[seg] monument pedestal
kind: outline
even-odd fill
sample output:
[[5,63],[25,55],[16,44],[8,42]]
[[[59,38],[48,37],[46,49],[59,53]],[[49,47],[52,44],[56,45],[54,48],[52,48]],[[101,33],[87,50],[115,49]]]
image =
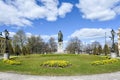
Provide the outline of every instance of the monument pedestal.
[[63,42],[58,42],[58,46],[57,53],[64,53],[63,46]]
[[117,56],[118,55],[114,52],[111,52],[110,56],[112,57],[110,58],[116,58]]
[[4,59],[9,59],[9,53],[4,53]]

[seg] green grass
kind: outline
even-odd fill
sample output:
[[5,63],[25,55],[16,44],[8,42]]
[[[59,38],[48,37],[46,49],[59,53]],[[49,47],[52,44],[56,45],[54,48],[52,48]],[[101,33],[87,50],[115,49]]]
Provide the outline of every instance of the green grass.
[[[21,61],[22,64],[20,65],[11,65],[3,63],[1,59],[0,62],[0,71],[7,72],[13,72],[26,74],[41,75],[50,75],[48,76],[54,75],[58,75],[56,76],[63,75],[85,75],[94,74],[107,73],[111,72],[120,71],[120,61],[112,64],[101,65],[97,66],[92,66],[90,63],[93,61],[106,59],[104,58],[99,56],[87,55],[81,55],[65,54],[50,54],[46,55],[31,55],[23,56],[16,58],[16,60]],[[72,66],[64,68],[48,68],[40,66],[44,61],[48,61],[49,60],[66,60],[70,62],[71,64],[72,62]]]

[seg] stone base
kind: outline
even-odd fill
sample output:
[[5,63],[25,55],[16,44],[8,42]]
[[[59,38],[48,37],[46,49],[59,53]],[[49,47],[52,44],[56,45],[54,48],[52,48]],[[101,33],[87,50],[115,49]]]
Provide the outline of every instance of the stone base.
[[4,53],[4,59],[9,59],[9,53]]
[[114,52],[111,52],[111,56],[110,54],[111,58],[116,58],[117,56],[118,55]]
[[58,49],[57,53],[64,53],[64,50],[59,48]]
[[79,53],[75,51],[75,54],[77,54]]
[[57,53],[64,53],[63,46],[63,42],[58,42],[58,46]]

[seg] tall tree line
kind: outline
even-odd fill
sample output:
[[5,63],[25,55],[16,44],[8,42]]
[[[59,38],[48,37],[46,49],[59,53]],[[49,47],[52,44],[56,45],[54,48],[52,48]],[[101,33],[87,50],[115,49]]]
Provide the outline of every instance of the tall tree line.
[[[9,47],[11,55],[12,54],[19,55],[23,54],[21,55],[31,54],[38,53],[36,54],[52,53],[57,51],[57,44],[54,38],[53,37],[49,37],[51,38],[46,42],[43,40],[41,36],[36,36],[32,35],[31,37],[27,37],[24,31],[22,30],[18,30],[14,36],[13,37],[12,42]],[[102,48],[102,45],[98,42],[96,41],[91,44],[87,44],[85,47],[85,49],[83,49],[83,45],[84,46],[82,42],[78,37],[73,37],[75,38],[71,38],[68,42],[67,47],[66,45],[66,50],[68,53],[72,53],[72,54],[84,52],[85,53],[96,55],[109,55],[110,53],[110,48],[106,43]],[[116,42],[115,47],[115,51],[118,55],[118,45]]]
[[77,38],[79,37],[73,37],[75,38],[71,38],[68,42],[68,44],[66,48],[66,49],[68,53],[74,53],[72,54],[79,53],[81,52],[81,47],[82,43],[80,39]]
[[[68,45],[67,45],[66,49],[68,53],[73,53],[74,54],[77,50],[78,53],[83,52],[81,53],[86,53],[94,55],[107,55],[105,56],[110,55],[111,49],[111,47],[106,44],[103,46],[99,43],[100,42],[95,41],[90,44],[82,45],[81,39],[80,41],[76,36],[75,38],[73,38],[68,41]],[[119,54],[118,49],[118,45],[116,42],[115,47],[115,51],[118,55]],[[84,50],[83,48],[84,45]]]
[[16,55],[22,55],[20,54],[24,55],[29,54],[35,54],[33,53],[37,54],[35,53],[39,54],[50,53],[58,51],[57,50],[57,43],[56,43],[54,38],[52,37],[50,38],[48,42],[46,42],[40,37],[42,36],[36,36],[32,35],[31,37],[27,37],[24,31],[22,30],[18,30],[14,36],[13,36],[12,40],[12,44],[10,46],[10,53]]

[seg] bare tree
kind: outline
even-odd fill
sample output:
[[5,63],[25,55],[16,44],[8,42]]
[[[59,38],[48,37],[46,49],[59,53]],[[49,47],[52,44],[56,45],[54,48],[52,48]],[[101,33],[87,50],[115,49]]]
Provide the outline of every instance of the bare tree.
[[28,45],[31,51],[29,52],[34,53],[43,53],[44,52],[43,48],[44,50],[44,44],[45,44],[42,38],[39,36],[35,37],[37,36],[30,36],[32,37],[28,38],[27,45],[27,47]]
[[54,38],[52,36],[49,40],[48,45],[49,43],[49,47],[51,51],[52,52],[56,52],[57,50],[57,43],[56,43]]
[[86,53],[91,54],[93,49],[91,44],[87,44],[86,47]]
[[24,31],[23,30],[19,30],[14,36],[13,38],[13,42],[14,46],[18,45],[22,48],[26,42],[26,35]]
[[93,43],[92,41],[92,47],[94,50],[95,47],[98,48],[100,44],[98,41],[94,41]]
[[81,49],[81,42],[77,37],[73,37],[75,38],[70,39],[66,48],[66,50],[70,53],[75,53],[75,52],[79,53]]
[[51,52],[51,50],[48,43],[44,43],[44,53],[46,53],[46,54],[50,52]]

